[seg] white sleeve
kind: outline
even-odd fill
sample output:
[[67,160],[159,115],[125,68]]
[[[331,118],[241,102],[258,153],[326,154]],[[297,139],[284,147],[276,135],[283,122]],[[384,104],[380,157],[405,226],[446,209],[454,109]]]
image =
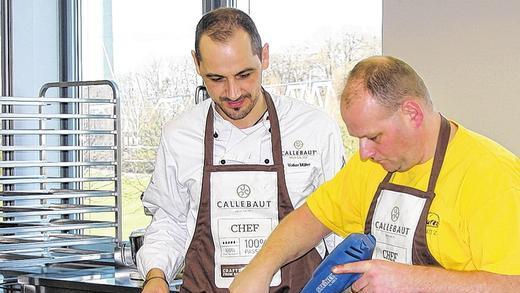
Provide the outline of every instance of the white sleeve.
[[330,129],[325,138],[323,148],[321,160],[322,169],[322,174],[320,174],[319,179],[318,186],[329,180],[333,178],[336,174],[343,166],[345,162],[345,152],[344,148],[341,134],[339,126],[334,122],[332,121]]
[[[317,186],[319,186],[325,182],[332,179],[345,163],[345,153],[340,129],[337,123],[332,123],[331,130],[329,131],[325,140],[326,145],[324,145],[321,159],[322,171],[323,173],[318,176],[319,180]],[[333,233],[332,233],[324,239],[329,254],[343,239],[343,238]]]
[[143,245],[138,252],[136,259],[138,271],[144,277],[151,268],[158,268],[163,270],[167,279],[172,280],[181,268],[184,261],[185,251],[185,245],[188,237],[187,234],[186,221],[189,208],[189,198],[185,189],[178,183],[177,174],[177,163],[172,155],[168,150],[163,128],[163,133],[156,157],[155,167],[150,184],[144,194],[142,201],[144,206],[152,213],[153,217],[151,222],[146,231]]

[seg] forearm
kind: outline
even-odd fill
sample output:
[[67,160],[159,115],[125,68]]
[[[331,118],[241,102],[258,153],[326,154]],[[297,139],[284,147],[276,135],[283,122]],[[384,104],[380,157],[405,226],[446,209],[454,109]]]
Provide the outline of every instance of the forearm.
[[271,276],[281,267],[285,264],[301,256],[311,249],[325,236],[331,231],[318,221],[310,211],[306,204],[304,204],[286,217],[276,228],[271,234],[262,248],[253,259],[248,266],[256,269],[260,274],[261,270],[266,275]]
[[361,277],[351,286],[355,291],[372,292],[377,293],[381,292],[394,293],[464,293],[475,292],[484,293],[499,292],[503,293],[518,292],[520,285],[520,276],[510,276],[497,274],[481,271],[475,271],[467,272],[447,270],[442,268],[410,265],[382,260],[369,260],[365,261],[354,262],[336,266],[332,271],[337,274],[350,273],[362,273]]
[[517,292],[520,290],[520,276],[510,276],[502,275],[481,271],[465,272],[445,270],[444,269],[424,267],[417,267],[419,276],[416,280],[418,290],[415,292],[448,293],[477,292],[481,293],[502,292],[500,293]]
[[143,277],[153,268],[160,268],[164,273],[167,280],[173,280],[176,274],[181,267],[184,260],[184,252],[187,233],[183,225],[167,217],[162,210],[158,210],[154,219],[146,231],[143,245],[139,250],[136,257],[138,270]]

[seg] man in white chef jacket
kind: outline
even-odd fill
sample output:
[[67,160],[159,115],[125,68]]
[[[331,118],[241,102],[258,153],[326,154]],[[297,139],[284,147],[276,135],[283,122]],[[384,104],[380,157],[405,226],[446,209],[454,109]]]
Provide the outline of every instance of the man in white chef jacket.
[[[152,180],[144,194],[143,205],[153,213],[153,219],[146,231],[144,244],[137,254],[138,269],[145,279],[144,292],[167,292],[169,283],[185,264],[181,292],[226,292],[233,279],[257,252],[273,229],[284,216],[304,202],[305,198],[323,182],[333,177],[343,164],[343,149],[339,129],[336,123],[323,112],[311,106],[290,98],[271,95],[261,87],[262,73],[269,65],[269,44],[263,44],[251,18],[239,9],[221,8],[204,15],[197,25],[195,49],[192,53],[198,74],[202,77],[210,97],[191,110],[176,117],[165,125],[163,129]],[[325,250],[323,244],[276,272],[270,285],[270,292],[299,292],[319,262]],[[335,243],[332,234],[326,240],[329,251]]]

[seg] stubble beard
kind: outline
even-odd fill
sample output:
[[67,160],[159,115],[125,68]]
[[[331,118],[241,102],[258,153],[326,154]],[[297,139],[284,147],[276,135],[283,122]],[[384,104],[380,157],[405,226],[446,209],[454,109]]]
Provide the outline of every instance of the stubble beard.
[[221,104],[224,104],[229,99],[225,97],[221,97],[220,99],[221,103],[217,105],[224,114],[229,118],[233,120],[240,120],[246,117],[252,111],[258,100],[258,98],[253,98],[251,94],[245,94],[247,95],[242,95],[239,99],[249,100],[251,102],[247,104],[240,108],[236,108],[222,107]]

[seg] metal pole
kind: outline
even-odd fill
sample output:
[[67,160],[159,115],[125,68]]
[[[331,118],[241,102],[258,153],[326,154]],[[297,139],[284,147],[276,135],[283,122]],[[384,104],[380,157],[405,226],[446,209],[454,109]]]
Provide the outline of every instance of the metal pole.
[[[1,74],[2,96],[13,96],[12,65],[12,0],[1,0],[0,6],[1,12],[0,18],[1,24],[1,49]],[[13,146],[13,142],[14,138],[13,135],[2,135],[2,146]],[[14,151],[2,151],[2,160],[9,161],[14,159]],[[8,130],[13,128],[13,120],[5,120],[1,122],[2,124],[2,129]],[[5,176],[10,176],[14,175],[14,168],[3,168],[2,175]],[[13,106],[9,105],[2,105],[2,113],[13,113]],[[14,185],[9,184],[2,186],[4,191],[10,190],[14,190]],[[5,201],[2,204],[9,205],[15,202]]]
[[2,96],[12,96],[12,89],[13,85],[12,80],[12,0],[1,0],[1,44],[1,60],[2,92]]

